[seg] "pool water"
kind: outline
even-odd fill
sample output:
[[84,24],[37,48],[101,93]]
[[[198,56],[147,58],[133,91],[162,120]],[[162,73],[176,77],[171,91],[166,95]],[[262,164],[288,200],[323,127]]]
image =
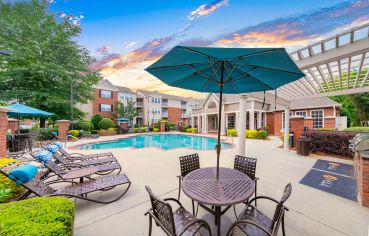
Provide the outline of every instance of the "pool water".
[[[196,150],[213,150],[217,144],[217,140],[215,138],[178,134],[149,134],[147,135],[139,135],[117,140],[88,144],[80,146],[81,149],[101,149],[124,148],[140,148],[153,147],[160,148],[166,150],[174,149],[179,148],[188,148]],[[221,143],[222,148],[228,148],[231,146],[226,143]]]

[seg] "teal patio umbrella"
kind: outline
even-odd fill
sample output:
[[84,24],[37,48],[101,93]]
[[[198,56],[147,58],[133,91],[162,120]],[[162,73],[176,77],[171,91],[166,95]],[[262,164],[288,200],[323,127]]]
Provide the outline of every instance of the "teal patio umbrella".
[[[199,47],[176,46],[160,59],[146,69],[150,73],[165,83],[170,86],[201,92],[220,93],[220,104],[222,104],[222,97],[223,93],[236,94],[252,92],[274,90],[279,87],[299,79],[305,75],[297,66],[289,56],[284,48],[221,48]],[[220,142],[221,118],[222,106],[219,104],[218,142],[216,147],[217,151],[217,179],[219,176],[219,159],[221,147]]]
[[17,117],[18,121],[18,126],[19,128],[19,123],[20,117],[31,117],[29,118],[36,117],[47,117],[52,116],[55,114],[53,113],[47,112],[42,110],[27,106],[22,104],[16,103],[17,104],[13,104],[3,107],[5,108],[12,109],[8,112],[7,113],[8,115],[13,117]]

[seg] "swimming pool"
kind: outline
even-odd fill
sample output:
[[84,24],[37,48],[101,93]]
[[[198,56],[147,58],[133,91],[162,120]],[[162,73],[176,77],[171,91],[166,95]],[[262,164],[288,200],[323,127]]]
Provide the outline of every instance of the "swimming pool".
[[[154,147],[159,148],[165,150],[180,148],[188,148],[196,150],[213,150],[217,144],[217,140],[213,138],[180,134],[144,134],[116,140],[96,143],[87,144],[79,146],[80,149],[101,149],[124,148],[139,148]],[[230,144],[225,143],[221,143],[222,148],[229,148]]]

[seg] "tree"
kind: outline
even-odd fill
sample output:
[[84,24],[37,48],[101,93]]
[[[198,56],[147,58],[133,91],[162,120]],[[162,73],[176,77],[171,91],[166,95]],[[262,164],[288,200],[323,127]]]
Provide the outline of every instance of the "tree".
[[133,122],[133,120],[137,115],[138,117],[138,112],[134,101],[128,100],[126,105],[120,101],[118,101],[116,105],[115,114],[112,114],[114,117],[121,118],[119,117],[126,118],[129,120],[130,126]]
[[[70,99],[70,87],[74,86],[74,102],[79,103],[85,103],[93,98],[93,87],[101,78],[97,72],[89,68],[91,59],[87,50],[79,45],[75,41],[81,30],[79,26],[74,24],[67,18],[62,18],[49,10],[49,4],[45,1],[27,1],[7,2],[0,0],[0,48],[11,51],[13,56],[0,57],[0,96],[0,101],[6,102],[15,101],[55,113],[61,119],[70,118],[63,108],[67,109]],[[40,125],[45,126],[43,118]]]
[[93,124],[95,130],[98,130],[99,122],[103,119],[101,115],[97,113],[98,114],[93,115],[91,119],[91,123]]

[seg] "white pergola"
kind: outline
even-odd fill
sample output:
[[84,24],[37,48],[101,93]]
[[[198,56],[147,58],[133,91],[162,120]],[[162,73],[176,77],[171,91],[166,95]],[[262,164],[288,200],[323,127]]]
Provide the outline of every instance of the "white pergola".
[[[290,55],[301,70],[305,73],[305,77],[277,89],[278,96],[276,103],[285,106],[285,127],[289,127],[290,101],[313,98],[369,92],[369,23],[361,26],[357,27],[297,50],[290,53]],[[244,122],[240,122],[246,119],[242,114],[246,115],[246,111],[241,111],[247,107],[241,105],[246,103],[246,97],[264,98],[262,93],[250,93],[241,96],[240,101],[240,110],[238,146],[238,152],[241,156],[245,154],[245,133],[240,131],[246,128]],[[274,93],[266,92],[266,101],[274,103]],[[286,129],[284,140],[288,140],[289,134]],[[284,142],[284,149],[288,149],[288,142]]]

